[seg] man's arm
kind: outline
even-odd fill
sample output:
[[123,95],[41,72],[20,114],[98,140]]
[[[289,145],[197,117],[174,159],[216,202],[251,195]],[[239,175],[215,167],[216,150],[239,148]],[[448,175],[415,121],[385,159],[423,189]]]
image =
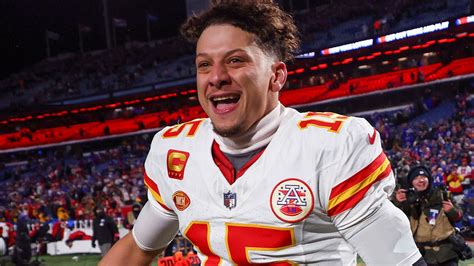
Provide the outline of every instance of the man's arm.
[[421,255],[413,239],[408,218],[403,212],[392,204],[389,200],[395,186],[395,182],[390,163],[388,159],[382,150],[380,137],[376,130],[366,121],[358,118],[352,118],[348,123],[346,131],[340,131],[342,144],[333,158],[338,158],[338,163],[331,165],[327,168],[328,173],[332,173],[333,179],[328,179],[327,184],[331,185],[328,197],[328,213],[337,229],[354,248],[367,265],[411,265],[420,259]]
[[152,251],[145,251],[139,248],[134,239],[130,231],[128,234],[117,242],[100,262],[99,265],[102,266],[111,265],[115,265],[119,266],[122,265],[126,266],[131,265],[150,265],[155,257],[163,251],[163,249]]
[[358,223],[346,229],[341,231],[350,244],[354,246],[357,252],[367,265],[393,264],[394,265],[413,265],[421,256],[414,242],[410,228],[408,219],[403,212],[393,205],[390,201],[386,200],[382,204],[379,209],[366,218],[363,222]]
[[443,203],[443,209],[446,215],[450,221],[451,223],[455,223],[461,220],[463,216],[463,213],[461,209],[453,202],[449,199],[447,200],[443,200],[442,205]]
[[175,236],[178,230],[178,221],[176,217],[159,206],[158,203],[152,203],[153,199],[150,199],[145,205],[141,211],[137,220],[131,232],[117,242],[101,261],[100,265],[149,265],[156,256],[165,249]]

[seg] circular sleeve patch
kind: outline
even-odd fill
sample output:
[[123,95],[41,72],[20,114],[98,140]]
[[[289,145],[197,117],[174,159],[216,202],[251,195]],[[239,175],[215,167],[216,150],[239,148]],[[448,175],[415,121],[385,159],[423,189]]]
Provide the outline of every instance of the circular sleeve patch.
[[190,204],[190,202],[191,202],[189,197],[185,192],[181,191],[176,191],[173,195],[172,197],[175,205],[178,210],[182,211],[186,209]]
[[314,196],[309,186],[304,182],[295,178],[290,178],[282,181],[275,186],[270,197],[270,202],[271,208],[276,217],[285,222],[294,223],[304,220],[311,212],[314,206]]

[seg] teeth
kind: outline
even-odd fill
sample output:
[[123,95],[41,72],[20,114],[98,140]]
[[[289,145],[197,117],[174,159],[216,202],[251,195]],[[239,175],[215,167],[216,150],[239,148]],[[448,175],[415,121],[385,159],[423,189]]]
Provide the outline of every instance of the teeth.
[[213,100],[214,101],[218,101],[229,100],[236,99],[239,97],[235,96],[216,96],[218,97],[213,97],[212,101]]

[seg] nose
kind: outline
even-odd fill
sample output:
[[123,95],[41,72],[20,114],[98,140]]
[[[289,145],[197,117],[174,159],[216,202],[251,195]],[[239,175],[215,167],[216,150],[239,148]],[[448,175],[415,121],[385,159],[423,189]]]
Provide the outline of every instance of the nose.
[[224,65],[220,64],[214,64],[212,67],[211,72],[209,78],[209,84],[212,86],[218,88],[216,89],[220,89],[225,85],[231,84],[230,83],[230,76],[227,69]]

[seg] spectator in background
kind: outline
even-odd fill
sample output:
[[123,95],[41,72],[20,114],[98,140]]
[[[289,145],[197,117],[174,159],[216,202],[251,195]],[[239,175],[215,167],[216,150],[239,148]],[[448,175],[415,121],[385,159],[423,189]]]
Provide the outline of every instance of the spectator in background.
[[458,174],[457,170],[457,166],[453,166],[449,174],[446,179],[448,186],[449,192],[450,190],[453,194],[454,195],[461,195],[463,192],[462,182],[464,179],[464,177],[463,176]]
[[127,213],[127,216],[125,222],[125,227],[130,230],[132,229],[134,224],[136,220],[137,219],[142,207],[140,203],[135,203],[132,205],[132,209],[131,211]]
[[98,205],[95,210],[95,217],[93,221],[93,231],[92,242],[91,244],[94,249],[96,246],[95,241],[98,241],[102,258],[109,251],[111,247],[119,238],[119,234],[117,226],[115,222],[111,217],[106,215],[104,207],[100,205]]
[[463,191],[468,189],[471,188],[471,178],[472,168],[469,166],[467,157],[463,157],[461,160],[461,164],[457,169],[457,174],[464,177],[464,179],[462,182]]
[[57,209],[57,214],[58,220],[53,225],[52,231],[52,235],[53,241],[59,241],[63,239],[64,235],[64,231],[67,226],[67,221],[69,218],[69,216],[65,208],[61,207]]
[[18,221],[16,231],[16,237],[14,250],[12,260],[15,265],[30,265],[29,263],[32,256],[31,242],[28,233],[28,229],[26,219],[20,218]]
[[436,172],[433,179],[433,187],[445,188],[445,178],[443,169],[440,167],[439,166],[436,170]]
[[433,179],[429,169],[424,166],[416,166],[411,169],[407,177],[408,189],[398,189],[395,194],[394,203],[408,216],[415,241],[426,262],[430,265],[457,265],[459,258],[449,237],[454,234],[455,230],[452,224],[458,221],[462,218],[462,212],[451,200],[449,193],[444,193],[444,190],[437,188],[433,186]]
[[47,243],[52,241],[53,239],[52,235],[48,232],[50,228],[49,224],[50,220],[50,217],[48,216],[41,215],[40,223],[35,225],[34,227],[29,233],[29,235],[31,243],[36,243],[37,245],[37,252],[41,255],[46,254],[47,248]]

